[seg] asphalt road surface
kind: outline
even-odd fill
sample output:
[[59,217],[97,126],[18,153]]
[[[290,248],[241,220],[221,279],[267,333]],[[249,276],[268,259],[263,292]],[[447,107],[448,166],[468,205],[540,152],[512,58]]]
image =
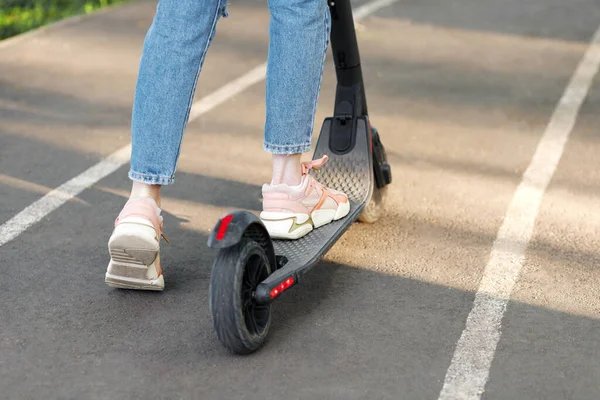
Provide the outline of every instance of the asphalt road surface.
[[[366,10],[357,27],[371,118],[387,147],[394,174],[384,218],[374,225],[354,224],[303,282],[275,303],[272,329],[265,347],[249,357],[233,356],[222,347],[213,331],[208,306],[208,285],[214,252],[206,247],[207,235],[219,217],[233,209],[260,210],[260,186],[269,178],[270,157],[262,151],[265,91],[260,68],[267,55],[269,13],[265,1],[239,0],[230,5],[230,17],[221,21],[198,84],[195,114],[186,132],[175,185],[164,189],[165,232],[173,244],[162,246],[166,288],[161,294],[110,289],[103,281],[108,260],[107,243],[114,219],[129,193],[127,150],[132,99],[142,42],[156,5],[154,1],[138,1],[0,43],[0,398],[5,399],[571,399],[600,400],[600,86],[595,73],[600,62],[600,46],[594,36],[600,24],[600,4],[595,0],[400,0]],[[326,68],[316,125],[331,113],[336,83],[331,59]]]

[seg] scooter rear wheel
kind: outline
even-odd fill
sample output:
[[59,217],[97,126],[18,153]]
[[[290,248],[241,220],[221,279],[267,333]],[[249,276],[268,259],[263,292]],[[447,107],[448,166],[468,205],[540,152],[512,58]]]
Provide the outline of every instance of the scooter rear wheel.
[[268,333],[271,321],[271,309],[270,304],[257,304],[254,298],[254,293],[258,284],[268,277],[272,271],[272,267],[264,250],[258,243],[253,240],[245,238],[238,243],[228,248],[221,249],[213,265],[210,286],[210,306],[214,328],[221,343],[232,352],[238,354],[248,354],[254,352],[263,345]]

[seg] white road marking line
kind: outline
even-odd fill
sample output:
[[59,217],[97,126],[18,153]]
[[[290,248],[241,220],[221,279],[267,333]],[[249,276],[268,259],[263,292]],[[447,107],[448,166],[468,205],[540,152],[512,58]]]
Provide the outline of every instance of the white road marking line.
[[[130,159],[131,145],[126,145],[102,161],[62,185],[30,205],[15,216],[0,226],[0,246],[14,239],[32,225],[36,223],[63,204],[79,194],[84,190],[115,171],[127,163]],[[195,102],[190,110],[189,121],[190,122],[240,93],[266,78],[266,63],[263,63],[242,76],[228,83],[214,92]],[[357,8],[354,13],[356,21],[400,0],[377,0]],[[79,22],[78,18],[72,22]],[[18,40],[22,40],[21,36]]]
[[217,106],[223,103],[257,83],[261,82],[266,77],[267,64],[263,63],[242,76],[226,84],[217,90],[194,103],[190,111],[189,120],[193,120]]
[[580,108],[589,91],[600,64],[600,29],[599,27],[555,109],[533,157],[512,199],[496,239],[464,330],[458,342],[438,400],[471,400],[480,399],[489,376],[489,371],[500,336],[502,319],[513,288],[517,280],[524,261],[524,254],[531,237],[541,200],[562,156],[565,145],[573,128]]
[[400,0],[376,0],[363,5],[354,10],[353,11],[354,20],[357,21],[381,9],[393,4]]
[[[34,193],[45,195],[56,189],[37,184],[17,178],[0,173],[0,184]],[[71,200],[80,204],[88,205],[90,204],[86,202],[77,198],[74,198]]]
[[80,193],[86,188],[94,184],[109,174],[115,171],[123,165],[129,160],[130,144],[115,152],[107,158],[55,189],[27,207],[15,216],[0,226],[0,247],[19,235],[29,227],[39,221],[51,212]]

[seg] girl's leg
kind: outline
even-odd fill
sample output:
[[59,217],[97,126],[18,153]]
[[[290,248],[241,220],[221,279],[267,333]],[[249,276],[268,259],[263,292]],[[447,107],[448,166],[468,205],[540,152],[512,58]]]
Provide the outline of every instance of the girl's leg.
[[217,21],[225,12],[225,0],[159,0],[155,17],[145,39],[140,65],[134,101],[132,121],[132,148],[130,178],[134,181],[130,198],[117,219],[109,243],[110,260],[105,279],[110,286],[135,289],[163,290],[164,284],[160,262],[159,245],[162,233],[162,218],[160,214],[160,185],[172,184],[185,126],[187,122],[196,84],[207,50],[214,35]]
[[271,184],[263,186],[263,211],[260,216],[272,237],[286,239],[300,238],[315,228],[346,216],[349,211],[349,203],[346,195],[324,187],[307,173],[311,168],[320,166],[326,162],[326,158],[313,162],[301,163],[301,154],[310,150],[315,115],[330,31],[330,12],[325,0],[269,0],[271,15],[269,54],[267,76],[267,112],[264,148],[273,154],[273,174]]
[[214,35],[218,18],[225,13],[225,0],[159,0],[157,11],[144,43],[134,100],[132,120],[132,145],[131,166],[129,177],[133,180],[147,184],[164,185],[173,183],[178,158],[184,130],[187,123],[197,81],[207,50]]
[[[330,13],[325,0],[267,0],[271,14],[270,35],[266,89],[266,104],[267,108],[264,149],[275,155],[301,154],[310,150],[315,115],[322,77],[330,31]],[[288,163],[290,168],[300,172],[299,157],[296,163]],[[274,157],[275,161],[274,166],[280,164],[279,157]]]

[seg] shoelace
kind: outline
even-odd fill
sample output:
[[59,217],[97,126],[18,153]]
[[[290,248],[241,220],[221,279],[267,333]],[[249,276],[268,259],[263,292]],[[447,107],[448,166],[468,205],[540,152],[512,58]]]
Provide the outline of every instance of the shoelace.
[[[328,157],[329,156],[325,155],[319,159],[317,159],[305,162],[302,163],[302,172],[303,176],[307,175],[308,171],[312,170],[319,171],[320,167],[321,167],[328,161]],[[310,181],[309,185],[313,185],[313,188],[317,189],[317,193],[322,193],[324,189],[323,185],[311,176],[309,176]]]
[[328,160],[328,157],[329,156],[325,155],[319,159],[317,159],[305,162],[302,162],[302,175],[306,175],[310,169],[314,170],[319,171],[319,168],[323,166]]

